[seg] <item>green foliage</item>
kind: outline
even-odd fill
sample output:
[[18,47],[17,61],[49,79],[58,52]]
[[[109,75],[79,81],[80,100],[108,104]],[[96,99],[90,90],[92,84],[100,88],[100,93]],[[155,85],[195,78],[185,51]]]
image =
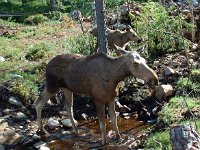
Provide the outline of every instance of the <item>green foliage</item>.
[[41,14],[35,14],[37,15],[32,15],[25,19],[25,21],[26,23],[37,24],[46,22],[48,19],[47,17]]
[[78,37],[67,39],[67,42],[66,42],[68,49],[71,53],[76,53],[85,55],[89,55],[95,52],[94,51],[96,41],[94,37],[89,34],[85,34],[83,35],[79,35]]
[[172,17],[168,15],[168,13],[163,7],[160,3],[154,2],[147,2],[149,3],[145,3],[145,5],[141,7],[141,13],[140,17],[129,14],[133,21],[133,24],[136,28],[139,34],[140,35],[144,38],[147,43],[148,47],[148,56],[152,57],[156,57],[167,53],[176,51],[181,50],[184,48],[188,48],[188,44],[185,39],[184,43],[182,37],[179,33],[183,26],[184,28],[185,29],[190,30],[191,28],[191,24],[187,23],[182,15]]
[[[170,141],[170,132],[168,128],[167,130],[161,131],[156,132],[151,134],[149,138],[147,140],[145,144],[145,148],[143,149],[147,150],[145,149],[161,150],[171,150],[172,148]],[[197,124],[197,130],[196,130],[199,134],[200,130],[200,121],[198,120],[195,121],[195,122],[191,120],[186,120],[188,121],[183,121],[179,124],[188,125],[190,125],[194,127],[196,127]]]
[[196,69],[192,70],[191,74],[192,78],[193,81],[196,82],[200,83],[200,69]]
[[[159,124],[163,124],[165,126],[169,126],[171,124],[175,123],[179,123],[184,119],[186,119],[180,114],[183,112],[187,110],[189,106],[190,110],[191,109],[200,105],[200,102],[196,99],[188,97],[172,97],[174,98],[170,99],[169,103],[166,103],[163,108],[159,113],[159,118],[158,116]],[[187,106],[185,102],[186,100],[187,104]],[[185,101],[184,100],[185,99]]]
[[[24,104],[29,104],[35,100],[38,95],[38,85],[36,83],[37,79],[38,80],[36,75],[28,73],[22,72],[22,71],[20,72],[14,72],[11,74],[7,75],[8,82],[10,91],[11,91],[23,100]],[[23,77],[21,78],[16,78],[12,77],[15,75],[19,75]]]
[[50,8],[47,4],[43,3],[43,1],[33,0],[27,1],[26,5],[24,6],[22,6],[21,0],[9,0],[5,1],[0,1],[1,14],[2,13],[9,13],[14,12],[12,13],[26,12],[31,13],[29,12],[34,13],[43,12],[47,12],[51,9]]
[[33,61],[38,60],[39,60],[43,58],[48,55],[48,53],[51,49],[51,47],[46,43],[42,43],[34,45],[29,48],[29,51],[25,57],[25,58],[29,60],[35,60]]
[[154,134],[153,134],[148,138],[146,143],[145,144],[145,149],[149,149],[164,150],[171,150],[172,148],[170,143],[170,139],[169,130],[167,130],[163,132],[157,132]]
[[[178,82],[177,83],[176,89],[180,91],[184,91],[183,90],[187,91],[187,93],[189,93],[199,95],[200,83],[196,82],[193,82],[199,79],[193,78],[193,79],[186,77],[182,77],[184,78],[179,78]],[[193,74],[192,76],[196,76],[196,75],[198,76],[196,69],[195,71],[194,69]]]

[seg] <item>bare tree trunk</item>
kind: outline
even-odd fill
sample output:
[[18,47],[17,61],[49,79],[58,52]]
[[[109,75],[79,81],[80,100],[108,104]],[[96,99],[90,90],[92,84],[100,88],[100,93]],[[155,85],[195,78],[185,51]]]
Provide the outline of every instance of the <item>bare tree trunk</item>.
[[106,32],[105,16],[104,15],[105,8],[104,4],[104,0],[95,0],[96,15],[97,19],[97,25],[98,39],[97,37],[98,42],[96,43],[98,43],[99,51],[106,53],[107,53],[107,40],[105,32]]
[[195,132],[194,128],[188,125],[177,125],[179,126],[175,126],[170,129],[170,138],[173,150],[199,150],[200,148],[200,138],[196,131]]
[[57,4],[56,0],[50,0],[51,10],[53,11],[57,11]]

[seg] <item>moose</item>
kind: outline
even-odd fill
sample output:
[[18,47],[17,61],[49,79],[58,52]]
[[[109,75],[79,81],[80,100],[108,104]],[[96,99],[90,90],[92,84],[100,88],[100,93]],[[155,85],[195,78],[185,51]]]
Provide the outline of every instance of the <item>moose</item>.
[[[107,35],[108,47],[114,50],[115,50],[116,53],[119,57],[120,53],[119,51],[118,51],[116,46],[118,46],[122,48],[124,48],[128,50],[130,50],[129,46],[128,45],[129,42],[132,41],[139,43],[143,41],[144,40],[140,37],[138,35],[132,28],[131,26],[127,26],[125,30],[125,31],[116,30],[112,30],[108,28],[107,29]],[[92,28],[94,29],[89,32],[94,36],[97,37],[97,28]],[[95,50],[96,52],[98,48],[98,45],[96,45]]]
[[146,63],[144,58],[140,56],[137,52],[131,51],[127,51],[117,46],[118,51],[123,55],[116,57],[111,57],[104,53],[100,52],[94,54],[89,56],[85,56],[77,54],[63,54],[55,56],[46,66],[46,83],[45,87],[43,91],[39,97],[34,103],[36,110],[37,114],[38,126],[38,130],[42,133],[46,132],[43,126],[41,115],[41,111],[45,103],[62,88],[65,96],[65,102],[68,114],[72,124],[73,131],[78,135],[78,130],[76,126],[72,110],[73,110],[73,93],[85,94],[91,96],[96,106],[97,116],[99,122],[100,128],[102,135],[103,144],[106,144],[106,133],[105,112],[105,108],[108,107],[108,112],[117,137],[120,138],[119,130],[117,124],[117,120],[115,110],[115,98],[118,94],[118,83],[123,80],[128,76],[132,76],[143,80],[152,88],[158,85],[158,78],[154,70],[151,69]]

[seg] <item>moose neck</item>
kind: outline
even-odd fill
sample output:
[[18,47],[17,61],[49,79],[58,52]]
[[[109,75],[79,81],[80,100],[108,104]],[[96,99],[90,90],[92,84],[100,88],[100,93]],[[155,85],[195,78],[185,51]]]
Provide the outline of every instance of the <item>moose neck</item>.
[[112,72],[113,81],[117,84],[121,81],[125,79],[127,77],[131,75],[130,71],[128,69],[126,58],[125,54],[124,56],[120,56],[120,57],[114,59],[113,64],[113,68],[114,68]]

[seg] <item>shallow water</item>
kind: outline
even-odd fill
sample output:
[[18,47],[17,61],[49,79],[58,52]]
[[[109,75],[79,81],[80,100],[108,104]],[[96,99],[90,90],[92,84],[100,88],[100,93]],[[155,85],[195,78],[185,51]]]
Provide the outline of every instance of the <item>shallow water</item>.
[[110,122],[107,119],[107,144],[104,146],[101,145],[101,133],[99,127],[98,121],[88,122],[81,126],[79,126],[79,137],[71,136],[69,133],[65,135],[60,139],[58,140],[54,140],[48,143],[47,146],[52,150],[83,150],[88,149],[95,150],[99,149],[112,150],[118,150],[127,149],[134,143],[137,133],[147,126],[143,122],[137,121],[131,118],[130,119],[118,118],[118,125],[121,135],[121,139],[119,140],[115,139],[115,135]]

